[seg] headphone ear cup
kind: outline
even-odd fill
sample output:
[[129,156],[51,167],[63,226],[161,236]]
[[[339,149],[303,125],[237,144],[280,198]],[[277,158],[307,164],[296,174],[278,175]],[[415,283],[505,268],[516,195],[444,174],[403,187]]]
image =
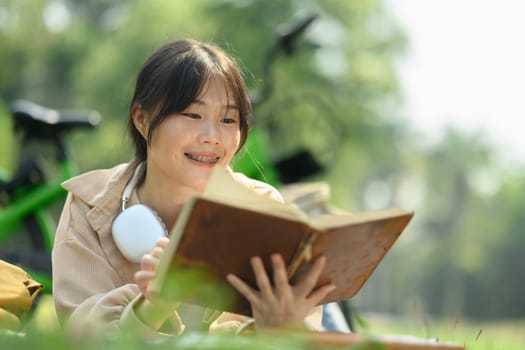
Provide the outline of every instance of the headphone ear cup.
[[167,235],[167,231],[166,227],[154,210],[142,204],[138,204],[130,207],[121,212],[115,219],[112,224],[112,232],[113,238],[120,252],[130,261],[135,263],[139,263],[144,255],[152,251],[154,248],[158,239]]

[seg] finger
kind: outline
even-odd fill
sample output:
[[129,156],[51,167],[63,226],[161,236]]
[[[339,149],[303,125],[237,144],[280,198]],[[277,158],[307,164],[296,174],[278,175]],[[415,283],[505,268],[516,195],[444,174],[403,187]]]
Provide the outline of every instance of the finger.
[[333,284],[328,284],[315,289],[306,299],[307,301],[312,307],[319,304],[328,294],[336,289],[336,286]]
[[252,267],[255,277],[257,286],[264,297],[269,297],[273,295],[273,289],[267,273],[265,269],[261,257],[252,257],[251,262]]
[[154,273],[149,271],[140,270],[135,273],[134,278],[137,285],[140,291],[145,295],[147,294],[147,290],[149,283],[154,276]]
[[313,288],[314,288],[325,265],[326,259],[324,256],[319,256],[315,261],[311,269],[301,280],[298,284],[297,283],[295,289],[298,296],[305,296],[309,295]]
[[150,254],[146,254],[142,257],[141,262],[141,269],[147,271],[154,271],[159,261],[160,260]]
[[167,237],[161,237],[157,240],[156,245],[157,246],[164,249],[167,248],[168,245],[170,241],[171,240]]
[[285,265],[281,255],[279,254],[272,254],[271,258],[273,269],[273,278],[276,289],[276,291],[279,295],[283,295],[291,293],[291,289],[289,284]]
[[141,283],[145,281],[148,282],[154,277],[154,273],[150,271],[149,271],[140,270],[135,273],[134,277],[137,284]]
[[158,246],[157,246],[152,250],[153,251],[149,254],[158,259],[159,259],[164,251],[164,248],[162,248]]
[[254,306],[258,304],[259,298],[255,290],[254,290],[248,285],[243,281],[235,275],[229,273],[226,277],[228,282],[242,295],[249,301],[252,306]]

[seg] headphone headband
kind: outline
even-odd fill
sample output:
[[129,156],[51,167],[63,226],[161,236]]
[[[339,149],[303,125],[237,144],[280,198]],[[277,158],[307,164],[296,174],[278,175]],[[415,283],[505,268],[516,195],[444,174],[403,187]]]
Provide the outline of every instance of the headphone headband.
[[126,210],[126,205],[130,198],[131,194],[131,193],[136,186],[137,184],[140,172],[144,165],[143,161],[142,163],[138,164],[134,172],[132,177],[126,185],[122,193],[122,199],[121,197],[122,207],[122,211]]

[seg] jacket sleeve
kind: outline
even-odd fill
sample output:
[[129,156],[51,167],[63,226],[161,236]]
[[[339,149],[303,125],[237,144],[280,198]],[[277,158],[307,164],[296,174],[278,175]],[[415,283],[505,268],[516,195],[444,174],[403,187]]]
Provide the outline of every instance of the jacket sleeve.
[[[254,320],[246,316],[232,313],[224,312],[210,325],[210,334],[240,334],[251,333],[253,332]],[[310,314],[304,319],[304,327],[309,330],[322,331],[322,306],[317,306],[311,310]]]
[[[119,275],[109,263],[99,242],[98,237],[87,221],[86,215],[90,208],[87,204],[76,198],[70,193],[67,199],[58,225],[52,254],[53,272],[53,293],[57,315],[61,324],[65,324],[74,330],[85,331],[86,326],[95,327],[103,327],[104,331],[115,332],[128,329],[141,333],[149,338],[165,335],[150,328],[136,317],[133,307],[143,297],[134,283],[124,283]],[[183,328],[178,315],[174,313],[168,333],[177,334],[181,332]]]

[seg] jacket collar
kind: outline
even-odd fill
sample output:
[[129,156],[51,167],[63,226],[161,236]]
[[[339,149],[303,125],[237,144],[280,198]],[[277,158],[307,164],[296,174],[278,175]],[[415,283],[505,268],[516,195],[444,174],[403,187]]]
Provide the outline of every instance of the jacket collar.
[[120,208],[122,191],[132,175],[135,164],[131,162],[125,164],[121,164],[109,169],[91,171],[73,178],[63,183],[64,188],[92,207],[88,214],[88,221],[95,230],[99,231],[116,212]]
[[86,214],[86,218],[89,224],[97,234],[102,248],[108,260],[112,266],[120,275],[126,283],[132,281],[136,268],[129,268],[135,264],[128,261],[120,252],[113,239],[111,227],[114,219],[121,210],[121,196],[125,186],[133,174],[136,164],[134,161],[127,163],[118,165],[110,169],[98,170],[91,171],[73,178],[63,183],[63,187],[84,202],[91,208]]

